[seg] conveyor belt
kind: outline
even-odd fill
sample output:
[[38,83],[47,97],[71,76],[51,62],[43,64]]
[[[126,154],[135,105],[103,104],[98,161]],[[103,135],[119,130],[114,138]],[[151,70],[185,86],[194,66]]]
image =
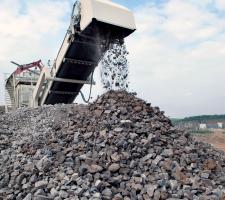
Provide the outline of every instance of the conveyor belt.
[[[100,50],[100,46],[104,40],[113,39],[117,38],[122,39],[134,31],[120,27],[93,20],[91,24],[80,34],[75,35],[74,40],[69,47],[64,57],[63,61],[58,69],[56,73],[56,78],[61,78],[75,80],[81,80],[86,81],[95,68],[98,64],[101,58],[102,54]],[[82,88],[83,84],[62,82],[53,81],[46,98],[44,104],[68,103],[72,103]]]

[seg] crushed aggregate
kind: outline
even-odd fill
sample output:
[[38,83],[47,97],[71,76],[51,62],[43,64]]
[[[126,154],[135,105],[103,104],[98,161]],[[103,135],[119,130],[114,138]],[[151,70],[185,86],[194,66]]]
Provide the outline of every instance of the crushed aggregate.
[[69,200],[76,199],[86,200],[90,199],[117,200],[163,200],[167,199],[172,200],[216,200],[225,199],[225,170],[224,153],[214,149],[211,145],[197,141],[189,134],[173,127],[170,121],[158,107],[153,107],[148,103],[138,98],[134,94],[123,91],[109,91],[101,96],[94,102],[87,105],[63,105],[45,106],[34,109],[20,109],[15,112],[0,115],[0,199],[33,200],[60,200],[65,199]]

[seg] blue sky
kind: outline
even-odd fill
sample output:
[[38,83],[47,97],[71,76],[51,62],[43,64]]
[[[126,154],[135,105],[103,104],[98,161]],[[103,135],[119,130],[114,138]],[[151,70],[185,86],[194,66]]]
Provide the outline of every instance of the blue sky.
[[132,9],[136,7],[138,7],[150,1],[148,0],[138,0],[140,1],[134,0],[115,0],[114,2],[118,3]]
[[[130,85],[131,91],[136,91],[140,97],[165,111],[167,115],[174,117],[180,117],[203,114],[221,114],[225,113],[225,94],[224,90],[225,80],[224,76],[225,72],[225,0],[203,0],[199,1],[193,0],[138,0],[115,0],[114,2],[124,5],[133,10],[137,27],[137,31],[126,39],[126,44],[129,51],[130,75]],[[54,60],[69,24],[72,0],[33,0],[29,1],[25,0],[0,0],[0,45],[0,104],[3,104],[4,97],[3,92],[3,73],[7,72],[10,73],[16,68],[8,62],[14,60],[20,63],[27,63],[41,59],[46,64],[48,59]],[[95,79],[98,84],[94,87],[93,96],[94,98],[103,92],[99,76],[99,66],[95,73]],[[88,94],[88,88],[84,87],[83,92]],[[76,101],[81,102],[80,97]]]

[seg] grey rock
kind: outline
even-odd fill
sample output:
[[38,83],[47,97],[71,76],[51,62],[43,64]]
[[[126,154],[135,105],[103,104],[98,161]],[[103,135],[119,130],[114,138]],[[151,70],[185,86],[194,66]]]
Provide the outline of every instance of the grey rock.
[[52,164],[50,160],[49,160],[47,156],[44,156],[43,158],[36,163],[36,168],[37,166],[38,170],[42,172],[43,170],[44,172],[50,170],[51,164]]
[[112,191],[108,188],[107,188],[103,190],[102,193],[104,199],[109,200],[112,198]]
[[36,191],[38,189],[42,189],[46,187],[48,184],[48,182],[44,180],[40,181],[39,181],[35,183],[35,186],[34,184]]
[[163,159],[162,156],[158,155],[153,161],[152,163],[156,165],[158,165],[159,162]]
[[119,133],[123,131],[123,128],[116,128],[113,130],[117,133]]
[[59,193],[55,188],[51,188],[50,193],[53,197],[59,196],[58,195]]
[[170,180],[169,182],[171,190],[176,190],[178,186],[178,184],[177,180]]
[[59,191],[59,195],[61,198],[65,198],[64,199],[68,197],[70,195],[68,193],[62,190]]
[[201,173],[201,178],[208,179],[210,174],[205,172]]
[[155,190],[159,187],[156,185],[152,185],[148,184],[150,185],[146,185],[146,190],[149,197],[153,197]]
[[36,197],[35,195],[33,199],[36,200],[53,200],[54,198],[49,197],[42,195],[36,195]]
[[100,172],[104,169],[100,166],[98,165],[91,165],[90,167],[90,171],[89,169],[90,173],[95,173]]
[[32,194],[30,193],[28,194],[27,195],[23,200],[32,200]]
[[111,164],[108,168],[109,171],[114,172],[118,171],[120,169],[120,165],[116,163],[112,163],[114,164]]

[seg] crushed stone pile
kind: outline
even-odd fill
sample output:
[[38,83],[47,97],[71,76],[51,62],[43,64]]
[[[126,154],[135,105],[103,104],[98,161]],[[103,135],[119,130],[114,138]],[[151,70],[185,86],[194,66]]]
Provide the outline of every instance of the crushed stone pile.
[[121,91],[109,91],[87,106],[81,105],[66,105],[46,106],[35,109],[23,109],[16,112],[0,116],[0,199],[48,200],[75,199],[86,200],[90,199],[97,200],[101,199],[106,200],[147,200],[152,199],[156,200],[163,199],[176,200],[180,199],[193,200],[210,200],[225,199],[224,193],[225,181],[225,170],[224,153],[213,149],[210,145],[196,141],[188,134],[178,130],[172,126],[170,121],[157,107],[153,107],[149,104],[131,94]]

